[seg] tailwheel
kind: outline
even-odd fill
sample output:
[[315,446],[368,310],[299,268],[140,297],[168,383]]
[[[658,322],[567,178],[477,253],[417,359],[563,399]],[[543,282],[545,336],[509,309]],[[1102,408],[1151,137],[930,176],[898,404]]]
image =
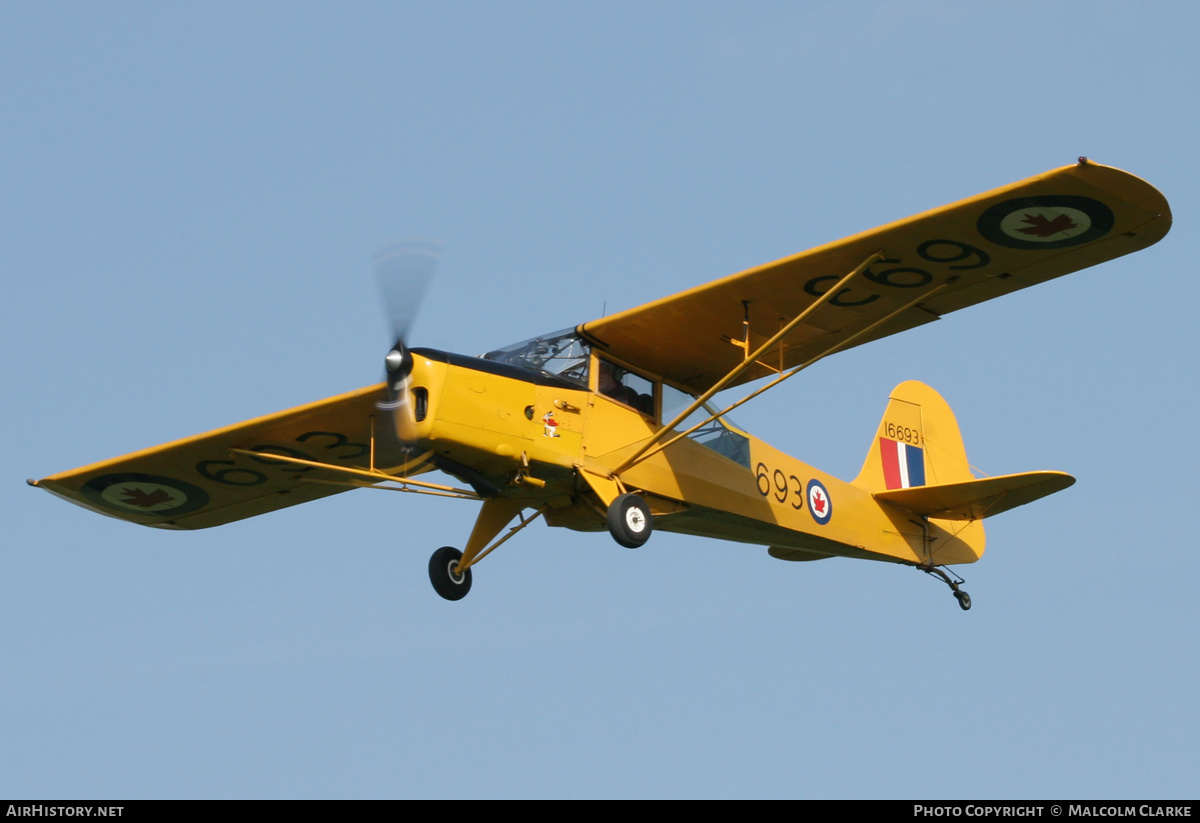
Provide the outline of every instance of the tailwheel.
[[650,537],[652,530],[652,522],[649,509],[644,500],[635,494],[626,493],[617,497],[607,509],[607,525],[611,535],[622,546],[633,549],[642,546]]
[[453,601],[459,600],[466,596],[471,587],[472,578],[470,568],[460,571],[458,567],[463,553],[452,547],[442,547],[432,554],[429,564],[429,576],[434,589],[442,598]]
[[960,607],[964,612],[971,609],[971,599],[968,593],[960,588],[960,584],[966,581],[960,576],[954,573],[953,577],[941,568],[922,565],[916,567],[928,574],[939,578],[949,586]]

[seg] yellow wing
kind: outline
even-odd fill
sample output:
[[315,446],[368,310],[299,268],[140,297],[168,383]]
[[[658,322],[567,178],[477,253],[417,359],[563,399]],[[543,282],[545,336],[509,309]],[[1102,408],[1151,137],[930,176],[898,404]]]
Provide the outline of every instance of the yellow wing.
[[[884,257],[843,288],[785,339],[783,351],[771,350],[732,385],[805,363],[847,341],[848,348],[936,320],[941,315],[1145,248],[1161,239],[1170,228],[1171,214],[1164,196],[1145,181],[1117,169],[1081,161],[1078,165],[1066,167],[927,212],[580,326],[578,330],[608,353],[700,393],[743,360],[743,348],[730,342],[744,340],[743,321],[749,319],[751,352],[873,254],[881,251]],[[930,296],[865,334],[861,332],[926,293]]]
[[[386,398],[383,383],[338,396],[35,481],[30,483],[96,512],[148,526],[172,529],[197,529],[215,526],[349,490],[347,477],[334,472],[271,459],[272,454],[351,468],[368,468],[376,401]],[[429,467],[400,465],[387,468],[387,472],[411,476]],[[389,456],[376,455],[376,465],[404,460],[394,449]],[[260,452],[263,456],[235,455],[232,448]]]

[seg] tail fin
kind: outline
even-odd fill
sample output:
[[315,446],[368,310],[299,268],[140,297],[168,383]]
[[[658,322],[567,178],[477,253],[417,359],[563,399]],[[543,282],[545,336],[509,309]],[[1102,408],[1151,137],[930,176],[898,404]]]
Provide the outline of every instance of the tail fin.
[[[853,483],[869,491],[879,499],[888,493],[921,498],[947,485],[974,481],[956,419],[946,401],[931,387],[916,381],[906,381],[894,389],[861,471]],[[904,515],[896,520],[897,528],[906,537],[917,556],[930,565],[973,562],[983,555],[986,540],[982,521],[950,522],[932,513],[924,519],[924,529],[911,528],[917,523]],[[917,507],[905,505],[912,500],[889,501],[900,504],[901,509],[921,515]]]
[[888,404],[861,471],[853,483],[874,493],[915,487],[968,481],[974,478],[967,460],[965,449],[955,416],[946,401],[932,388],[917,381],[906,381],[891,391]]

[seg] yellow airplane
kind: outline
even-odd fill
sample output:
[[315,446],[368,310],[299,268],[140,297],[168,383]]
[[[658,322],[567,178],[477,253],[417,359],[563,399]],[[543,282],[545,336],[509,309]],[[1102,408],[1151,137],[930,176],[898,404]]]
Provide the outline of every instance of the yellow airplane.
[[[428,569],[435,592],[452,601],[468,594],[473,565],[534,520],[582,531],[608,530],[617,542],[632,549],[645,543],[654,529],[762,545],[776,558],[800,562],[838,556],[906,564],[947,582],[964,611],[971,603],[951,565],[975,562],[985,551],[982,519],[1064,489],[1075,479],[1054,470],[975,478],[952,410],[933,389],[914,381],[893,389],[859,476],[845,483],[773,448],[732,424],[728,412],[831,354],[937,320],[944,314],[1148,247],[1168,233],[1172,217],[1163,194],[1136,176],[1082,159],[1074,164],[607,317],[473,357],[407,345],[406,334],[416,302],[413,285],[432,271],[437,250],[417,243],[396,247],[376,261],[377,270],[402,282],[391,298],[396,343],[385,359],[385,383],[28,483],[94,511],[154,528],[199,530],[356,488],[373,487],[469,499],[483,503],[463,551],[444,546],[433,553]],[[717,392],[762,379],[767,382],[725,409],[712,405]],[[435,469],[457,479],[459,487],[416,478]]]

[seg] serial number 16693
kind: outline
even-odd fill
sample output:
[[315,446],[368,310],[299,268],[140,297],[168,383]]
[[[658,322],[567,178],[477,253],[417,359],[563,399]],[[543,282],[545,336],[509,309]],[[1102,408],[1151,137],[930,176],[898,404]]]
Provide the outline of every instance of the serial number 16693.
[[885,438],[919,446],[921,442],[921,434],[919,430],[911,427],[884,421],[882,428]]

